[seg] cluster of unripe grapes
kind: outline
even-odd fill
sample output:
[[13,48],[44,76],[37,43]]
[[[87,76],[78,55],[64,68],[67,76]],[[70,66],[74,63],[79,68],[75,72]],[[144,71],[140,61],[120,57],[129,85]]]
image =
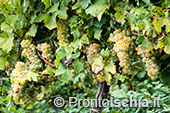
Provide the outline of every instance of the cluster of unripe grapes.
[[115,54],[116,53],[120,61],[119,65],[123,68],[123,72],[125,73],[129,73],[131,70],[131,63],[132,65],[131,57],[133,54],[133,50],[134,52],[135,45],[131,38],[127,36],[126,36],[125,32],[126,33],[125,31],[121,32],[119,31],[121,30],[116,30],[113,34],[113,42],[115,42],[115,44],[112,50],[112,54]]
[[39,44],[37,45],[37,49],[42,52],[42,57],[49,61],[50,62],[52,62],[53,58],[55,57],[50,44],[48,44],[45,42],[46,43]]
[[57,21],[57,37],[59,41],[59,44],[60,46],[68,44],[68,38],[70,37],[68,23],[65,21],[60,19],[60,20]]
[[15,65],[7,61],[5,65],[5,69],[7,70],[5,70],[8,76],[10,76],[10,75],[15,67]]
[[142,60],[145,64],[147,73],[151,78],[152,79],[154,80],[155,79],[157,75],[159,70],[158,67],[157,62],[156,64],[156,59],[153,54],[153,50],[154,48],[152,43],[150,43],[150,48],[147,47],[144,51],[141,47],[141,45],[140,45],[136,48],[137,54],[142,56]]
[[38,56],[36,52],[36,47],[33,43],[32,45],[30,40],[24,40],[21,42],[21,46],[25,49],[22,51],[22,55],[27,58],[28,58],[31,63],[31,64],[34,68],[38,70],[42,69],[43,65],[43,63]]

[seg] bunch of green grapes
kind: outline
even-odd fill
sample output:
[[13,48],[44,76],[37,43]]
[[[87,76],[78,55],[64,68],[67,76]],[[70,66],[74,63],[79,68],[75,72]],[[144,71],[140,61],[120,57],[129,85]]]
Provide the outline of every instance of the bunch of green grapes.
[[40,69],[43,67],[43,63],[39,58],[36,52],[36,48],[34,44],[31,44],[31,41],[27,40],[23,40],[21,43],[21,46],[25,49],[22,51],[22,55],[29,59],[29,60],[31,63],[31,64],[34,68],[39,70]]
[[150,48],[147,47],[146,50],[144,50],[140,47],[142,46],[140,45],[136,48],[137,54],[142,56],[142,60],[145,64],[147,73],[151,78],[152,79],[154,80],[158,74],[159,68],[158,70],[158,66],[156,62],[156,57],[155,59],[153,50],[154,48],[152,43],[150,43]]
[[20,104],[25,107],[30,106],[28,105],[32,105],[33,102],[37,101],[37,97],[40,92],[41,92],[41,87],[39,86],[43,86],[45,87],[50,85],[58,78],[53,75],[41,75],[37,76],[37,81],[30,81],[26,80],[21,82],[21,78],[23,78],[27,76],[29,72],[28,68],[26,66],[23,62],[17,62],[16,66],[15,64],[15,69],[13,70],[11,75],[12,75],[11,79],[12,85],[12,91],[13,99],[16,104]]
[[5,66],[6,70],[5,70],[8,76],[10,76],[10,75],[15,67],[15,65],[7,61]]
[[70,37],[68,23],[65,21],[60,19],[60,20],[57,21],[57,33],[58,37],[57,37],[59,41],[59,44],[60,46],[68,44],[68,38]]
[[28,74],[29,71],[27,69],[24,63],[22,62],[17,62],[16,66],[15,64],[15,69],[13,70],[11,76],[12,74],[12,81],[11,79],[12,84],[13,98],[14,102],[17,103],[19,102],[19,92],[23,90],[22,89],[21,84],[24,84],[19,82],[21,81],[18,79],[22,77],[23,77],[27,74]]
[[98,49],[99,45],[96,43],[92,43],[94,44],[90,44],[90,46],[87,52],[87,56],[88,64],[91,66],[93,62],[92,58],[92,54],[93,55],[98,53]]
[[37,45],[37,49],[42,52],[42,57],[46,59],[50,62],[52,62],[53,58],[55,57],[50,44],[48,44],[45,42],[46,43],[39,44]]
[[135,45],[130,37],[126,36],[125,31],[121,32],[118,30],[117,30],[112,34],[114,35],[113,40],[114,43],[115,41],[115,44],[112,51],[113,51],[113,55],[114,54],[116,53],[118,57],[120,62],[119,65],[123,68],[123,72],[126,73],[130,73],[131,69],[132,59],[131,61],[131,57],[133,54],[133,50],[134,52]]

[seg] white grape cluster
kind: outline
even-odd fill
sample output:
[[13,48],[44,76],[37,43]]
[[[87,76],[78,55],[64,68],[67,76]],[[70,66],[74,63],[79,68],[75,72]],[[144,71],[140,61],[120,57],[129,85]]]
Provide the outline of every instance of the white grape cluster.
[[55,57],[50,44],[48,44],[45,42],[46,43],[39,44],[37,45],[37,49],[42,52],[42,57],[49,61],[50,62],[52,62],[53,58]]
[[41,61],[36,53],[36,48],[34,44],[31,44],[31,41],[27,40],[23,40],[21,43],[21,46],[25,49],[22,51],[22,55],[29,59],[29,61],[30,61],[32,66],[36,69],[41,69],[43,66],[43,62]]
[[11,77],[12,89],[12,93],[13,99],[16,104],[19,104],[25,107],[26,107],[37,101],[37,97],[40,92],[41,92],[41,88],[38,88],[40,85],[45,87],[52,84],[53,82],[57,80],[57,77],[53,75],[44,76],[42,75],[37,76],[37,81],[32,81],[24,80],[24,81],[20,78],[25,78],[28,74],[30,72],[27,67],[23,62],[17,62],[16,66],[15,64],[15,68],[12,72]]
[[19,102],[19,94],[22,90],[22,84],[23,84],[25,83],[20,83],[20,82],[19,78],[24,77],[27,73],[28,75],[29,70],[28,72],[27,68],[23,62],[17,62],[17,65],[16,63],[15,68],[12,72],[12,74],[11,74],[13,79],[11,80],[12,84],[13,98],[14,102],[17,103]]
[[90,44],[90,47],[88,48],[87,55],[88,64],[91,65],[92,65],[93,61],[92,59],[92,55],[97,54],[98,53],[98,49],[99,45],[96,43]]
[[68,25],[67,27],[67,22],[63,20],[61,20],[61,19],[57,21],[57,33],[58,37],[57,37],[59,41],[59,44],[60,46],[68,44],[68,38],[70,37],[69,30]]
[[10,75],[15,67],[16,66],[11,63],[7,61],[5,66],[7,75],[10,76]]
[[113,48],[113,54],[115,54],[115,51],[120,61],[119,65],[123,68],[123,72],[125,73],[129,73],[131,70],[131,65],[132,61],[131,60],[131,56],[133,55],[133,51],[135,47],[135,45],[132,40],[131,38],[126,36],[125,31],[121,32],[119,31],[121,30],[116,30],[113,34],[114,38],[113,36],[113,42],[115,42],[115,44]]
[[154,80],[158,74],[159,68],[158,70],[158,66],[156,62],[156,59],[153,54],[154,54],[153,51],[154,48],[152,43],[150,43],[150,48],[147,47],[146,50],[144,50],[140,47],[142,46],[140,45],[136,48],[137,54],[142,56],[142,60],[145,64],[147,73],[151,78],[152,79]]

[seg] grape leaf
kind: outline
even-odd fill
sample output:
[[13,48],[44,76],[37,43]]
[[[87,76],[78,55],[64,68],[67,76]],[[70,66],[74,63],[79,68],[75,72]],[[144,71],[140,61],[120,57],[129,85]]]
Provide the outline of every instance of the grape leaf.
[[0,55],[0,62],[1,66],[0,64],[0,70],[4,70],[5,68],[6,63],[8,56],[9,55],[4,52],[1,52]]
[[88,7],[88,6],[91,2],[91,0],[82,0],[81,3],[82,8],[84,9]]
[[72,33],[74,37],[79,37],[80,33],[78,29],[79,28],[74,27],[72,28],[71,29],[71,35]]
[[0,24],[5,21],[5,16],[2,14],[0,14]]
[[59,75],[64,74],[67,70],[66,66],[63,64],[61,64],[56,71],[55,76]]
[[7,54],[10,50],[11,51],[13,45],[13,41],[14,37],[10,35],[11,36],[7,35],[8,34],[4,32],[0,34],[0,48],[2,48]]
[[161,50],[164,46],[164,40],[159,40],[157,46],[158,44],[158,46]]
[[105,79],[108,85],[110,85],[112,79],[112,75],[110,74],[115,74],[116,73],[116,69],[114,64],[109,61],[108,61],[104,63],[105,65],[104,69]]
[[143,34],[147,33],[145,34],[147,35],[155,37],[156,35],[153,25],[150,18],[145,18],[147,19],[143,19],[139,24],[139,28],[142,29]]
[[102,16],[106,9],[109,9],[108,5],[106,1],[107,0],[93,0],[95,1],[91,4],[90,5],[86,10],[85,12],[88,14],[92,14],[91,15],[98,18],[98,21],[100,21],[102,17]]
[[105,80],[107,83],[107,85],[111,85],[112,75],[109,73],[105,72],[105,71],[104,69],[105,76]]
[[93,56],[92,58],[94,62],[92,64],[92,71],[97,74],[97,73],[103,69],[104,65],[102,62],[103,62],[103,60],[101,56]]
[[145,3],[147,4],[145,5],[149,5],[150,4],[150,0],[141,0]]
[[27,21],[25,17],[23,16],[25,15],[20,15],[19,14],[18,19],[15,24],[16,28],[19,29],[20,29],[26,26],[27,25]]
[[13,30],[11,26],[5,22],[4,21],[1,25],[1,30],[7,32],[8,33],[12,33]]
[[165,0],[166,6],[168,9],[170,6],[170,1],[169,0]]
[[140,44],[142,41],[143,43],[144,37],[142,36],[138,36],[137,40],[136,41],[137,44]]
[[114,74],[116,73],[116,70],[115,65],[108,60],[109,61],[105,62],[105,66],[104,69],[107,73],[111,72],[109,73]]
[[119,12],[119,11],[114,14],[114,15],[117,20],[118,21],[122,24],[126,23],[125,22],[125,15],[121,13],[123,12]]
[[154,27],[158,34],[162,32],[162,27],[164,23],[162,22],[164,22],[163,19],[159,18],[155,18],[153,22]]
[[56,16],[57,16],[59,12],[58,11],[59,3],[54,4],[51,8],[50,8],[48,12],[44,17],[44,22],[46,27],[50,30],[51,30],[57,27],[56,20]]
[[37,81],[39,80],[37,78],[38,74],[33,72],[29,71],[28,75],[27,73],[28,78],[31,77],[29,78],[36,82]]
[[166,30],[165,28],[166,33],[169,33],[170,31],[170,22],[168,18],[165,18],[164,21],[164,25],[166,25]]
[[58,55],[56,55],[55,63],[56,69],[60,63],[60,60]]
[[60,8],[58,14],[59,12],[58,17],[62,19],[67,19],[67,10],[68,8],[63,5],[65,4],[61,3]]
[[51,30],[57,27],[56,21],[56,17],[58,14],[58,12],[54,12],[56,13],[52,13],[51,17],[50,15],[46,15],[44,19],[45,26],[50,30]]
[[40,13],[34,20],[34,22],[39,22],[43,21],[45,14],[46,13]]
[[78,51],[76,51],[74,55],[73,53],[71,57],[74,59],[78,58],[80,56],[80,52]]
[[47,69],[47,73],[50,73],[48,74],[53,75],[56,71],[56,69],[55,69],[50,66],[49,66],[45,69]]
[[94,31],[94,38],[100,40],[101,36],[102,29],[97,29],[97,27]]
[[38,26],[39,25],[33,24],[29,30],[26,34],[28,36],[33,36],[34,37],[36,35]]
[[144,78],[146,74],[146,71],[141,71],[137,73],[137,77],[140,78]]
[[72,78],[72,77],[69,71],[67,69],[62,76],[63,82],[66,83]]
[[165,48],[164,49],[165,53],[170,54],[170,35],[169,35],[165,37],[166,45],[165,43]]
[[49,8],[51,5],[51,0],[40,0],[45,4],[46,8]]
[[76,59],[73,63],[74,64],[74,68],[77,73],[82,72],[80,71],[84,70],[84,64],[80,61],[78,60],[80,59]]
[[5,22],[9,25],[14,29],[15,29],[15,24],[18,19],[19,19],[19,15],[6,15],[6,21]]
[[84,34],[81,38],[81,42],[84,44],[89,44],[89,40],[86,34]]
[[66,55],[67,53],[64,48],[61,48],[61,51],[59,53],[59,59],[63,59]]
[[106,50],[102,49],[101,52],[102,57],[106,58],[109,57],[110,53],[109,49],[107,47]]

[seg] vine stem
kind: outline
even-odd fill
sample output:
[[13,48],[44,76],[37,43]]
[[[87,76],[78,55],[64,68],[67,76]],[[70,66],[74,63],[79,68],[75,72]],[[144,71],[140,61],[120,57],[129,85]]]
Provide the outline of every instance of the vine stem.
[[39,75],[43,75],[48,76],[50,75],[47,73],[38,72]]
[[[138,33],[137,33],[133,31],[129,28],[128,28],[131,32],[133,34],[137,36],[138,36]],[[142,35],[146,40],[146,38],[142,33]]]
[[[49,62],[49,61],[42,57],[38,50],[35,48],[38,55],[41,59],[45,61],[45,62],[53,67],[57,67],[55,65]],[[34,45],[36,45],[34,39],[32,37],[32,41]]]
[[20,45],[20,43],[16,40],[14,38],[14,41]]
[[36,48],[37,53],[41,59],[45,61],[45,62],[53,67],[55,67],[55,65],[51,63],[41,56],[38,50]]

